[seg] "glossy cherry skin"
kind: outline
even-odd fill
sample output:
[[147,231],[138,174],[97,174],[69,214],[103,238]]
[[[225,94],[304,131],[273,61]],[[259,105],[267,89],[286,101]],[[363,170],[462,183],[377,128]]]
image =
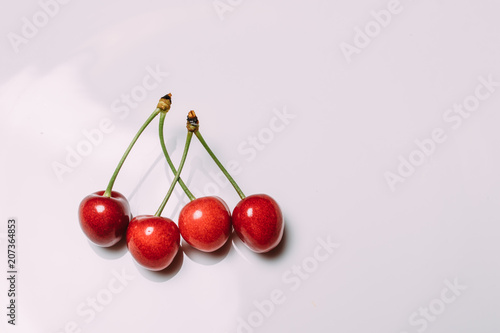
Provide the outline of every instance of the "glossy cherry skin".
[[274,199],[267,195],[263,194],[257,194],[246,197],[239,202],[235,207],[232,214],[233,227],[236,233],[246,246],[256,253],[264,253],[270,251],[278,245],[282,238],[284,230],[284,219],[280,208]]
[[171,220],[167,218],[150,215],[141,215],[132,219],[127,230],[126,239],[128,249],[138,264],[147,269],[154,271],[158,271],[166,268],[171,264],[179,249],[180,245],[180,234],[177,225]]
[[87,196],[80,202],[78,213],[80,226],[85,234],[91,242],[99,246],[105,247],[109,247],[120,241],[125,234],[128,225],[132,217],[129,204],[125,196],[118,192],[112,191],[111,197],[107,197],[103,196],[104,191],[98,191]]
[[231,213],[226,203],[221,198],[214,196],[209,196],[196,199],[184,206],[179,215],[179,226],[180,232],[184,240],[193,247],[204,252],[212,252],[222,247],[228,239],[231,232]]

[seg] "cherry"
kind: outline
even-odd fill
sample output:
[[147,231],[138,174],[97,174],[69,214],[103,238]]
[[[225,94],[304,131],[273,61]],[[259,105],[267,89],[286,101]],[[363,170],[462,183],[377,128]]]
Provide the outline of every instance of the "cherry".
[[98,191],[84,198],[80,204],[79,209],[79,220],[81,228],[90,241],[100,246],[107,247],[114,245],[122,238],[132,217],[130,211],[129,203],[123,195],[117,192],[112,191],[114,183],[119,172],[129,153],[141,134],[150,123],[160,112],[165,113],[169,111],[171,104],[171,94],[167,94],[160,99],[155,110],[140,128],[132,140],[119,162],[111,178],[105,191]]
[[[190,203],[183,207],[180,213],[178,222],[181,235],[188,244],[197,249],[204,252],[212,252],[222,247],[229,238],[231,231],[231,213],[227,205],[221,198],[213,196],[205,197],[196,199],[187,188],[183,181],[179,178],[178,182],[190,199]],[[160,114],[160,140],[163,151],[172,172],[177,173],[169,156],[163,138],[163,125],[164,117]],[[191,110],[188,115],[187,130],[192,133],[197,131],[198,127],[198,120],[194,111]]]
[[149,215],[141,215],[132,219],[127,230],[126,237],[127,246],[130,252],[138,264],[147,269],[154,271],[158,271],[163,269],[170,265],[178,251],[180,246],[180,234],[177,225],[171,220],[165,217]]
[[242,200],[235,206],[232,216],[232,220],[235,231],[238,236],[248,248],[257,253],[264,253],[270,251],[278,245],[282,238],[284,230],[284,221],[282,212],[275,200],[269,196],[264,194],[257,194],[246,197],[233,179],[211,150],[199,131],[195,130],[195,135],[230,182]]
[[193,247],[204,252],[212,252],[222,247],[228,239],[231,232],[231,213],[226,203],[221,198],[212,196],[198,198],[192,201],[182,208],[179,217],[179,226],[180,232],[184,240]]
[[86,196],[80,204],[78,213],[80,225],[83,231],[90,241],[99,246],[108,247],[118,243],[124,234],[131,219],[132,218],[128,202],[122,194],[113,190],[110,197],[103,196],[105,191],[99,191]]
[[[182,157],[178,169],[165,197],[162,202],[155,215],[143,215],[135,217],[130,223],[127,232],[126,240],[128,249],[136,262],[145,268],[150,270],[157,271],[161,270],[169,266],[173,260],[179,249],[180,243],[180,234],[179,229],[175,223],[170,219],[160,216],[172,193],[179,178],[186,159],[193,133],[188,131],[185,145]],[[160,113],[160,141],[163,141],[163,122],[166,112]]]
[[282,212],[275,200],[266,194],[255,194],[246,197],[239,202],[233,210],[232,217],[234,229],[239,238],[253,251],[257,253],[262,253],[270,251],[278,245],[282,238],[284,230],[284,221]]

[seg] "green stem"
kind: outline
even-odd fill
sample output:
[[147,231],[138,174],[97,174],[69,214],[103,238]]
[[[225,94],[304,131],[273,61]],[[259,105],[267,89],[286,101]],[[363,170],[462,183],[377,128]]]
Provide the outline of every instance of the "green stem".
[[[161,112],[160,114],[159,127],[159,132],[160,142],[162,150],[170,168],[174,175],[178,173],[174,166],[170,157],[167,150],[164,139],[164,132],[163,134],[165,115],[166,117],[166,112]],[[186,185],[180,177],[179,176],[178,182],[179,184],[191,201],[195,200],[196,198],[189,190]]]
[[103,195],[103,196],[107,197],[111,197],[111,192],[116,178],[124,162],[135,143],[144,130],[155,117],[162,111],[160,108],[156,108],[155,110],[149,117],[141,127],[135,136],[132,140],[124,154],[118,164],[113,174]]
[[188,131],[185,145],[183,153],[180,164],[177,170],[177,172],[163,201],[155,214],[158,218],[161,214],[172,193],[179,178],[185,162],[189,148],[192,137],[192,132]]
[[245,199],[245,196],[242,191],[237,184],[224,167],[220,162],[212,151],[209,147],[199,131],[200,130],[195,130],[195,134],[201,143],[215,162],[230,182],[240,197],[241,199]]

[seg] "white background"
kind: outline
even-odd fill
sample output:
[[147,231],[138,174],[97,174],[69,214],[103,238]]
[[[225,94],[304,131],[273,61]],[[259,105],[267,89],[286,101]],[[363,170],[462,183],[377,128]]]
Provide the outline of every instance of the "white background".
[[[1,266],[6,270],[6,222],[10,216],[18,219],[17,327],[6,324],[7,280],[2,278],[0,295],[2,332],[241,332],[454,332],[500,332],[499,249],[500,145],[500,86],[482,87],[479,78],[500,83],[499,3],[485,0],[315,1],[72,1],[66,4],[45,0],[47,15],[37,0],[5,4],[0,16],[1,69],[0,86],[1,177]],[[77,209],[80,200],[91,192],[104,189],[122,153],[141,124],[154,109],[160,96],[172,92],[173,103],[164,131],[174,160],[178,163],[185,137],[185,117],[190,108],[198,111],[201,132],[224,164],[235,160],[240,167],[234,176],[246,194],[266,193],[278,200],[286,219],[286,238],[278,250],[269,255],[252,254],[236,238],[215,255],[202,254],[185,247],[170,269],[156,274],[138,268],[122,243],[110,251],[91,246],[78,226]],[[155,213],[172,178],[162,158],[155,120],[141,137],[117,179],[114,189],[128,196],[134,215]],[[197,195],[220,194],[232,209],[239,199],[233,189],[209,176],[218,169],[194,139],[183,176]],[[87,145],[84,133],[97,129],[104,118],[113,128],[96,140],[87,155],[67,166],[68,151]],[[178,187],[163,215],[175,219],[186,198]],[[341,245],[320,262],[315,254],[320,238]],[[141,88],[149,69],[163,73],[150,89]],[[448,112],[466,101],[473,110],[464,118]],[[398,166],[404,175],[391,187],[386,179],[388,171],[398,176]],[[126,108],[121,96],[134,93],[138,103]],[[428,142],[436,128],[446,140],[432,144]],[[411,157],[419,164],[411,171],[399,165]],[[269,307],[272,292],[282,293],[281,303]],[[96,311],[88,305],[93,298],[105,304]],[[427,142],[427,156],[422,151],[414,141]],[[67,169],[58,176],[53,165],[66,165]],[[287,121],[273,120],[277,113],[289,115]],[[250,137],[257,137],[260,150],[251,147]],[[116,274],[128,276],[122,284],[115,278]],[[461,289],[449,290],[449,284],[458,284]],[[255,302],[268,307],[259,312]]]

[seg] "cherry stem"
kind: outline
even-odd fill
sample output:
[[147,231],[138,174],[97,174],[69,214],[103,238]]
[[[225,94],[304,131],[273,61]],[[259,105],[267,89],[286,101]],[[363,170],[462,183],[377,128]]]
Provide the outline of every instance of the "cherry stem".
[[175,187],[175,186],[178,181],[185,162],[189,148],[192,137],[192,132],[188,131],[185,145],[182,157],[178,168],[174,178],[166,195],[160,206],[154,216],[158,217],[160,216],[170,197]]
[[103,195],[103,196],[108,197],[112,196],[111,195],[112,188],[114,184],[116,178],[119,172],[129,153],[139,137],[152,120],[156,117],[161,110],[161,109],[157,108],[149,117],[146,121],[141,127],[129,145],[127,149],[118,164],[108,184],[108,186]]
[[245,195],[235,181],[217,158],[208,145],[204,139],[198,129],[194,133],[204,147],[207,151],[214,161],[219,167],[224,174],[232,185],[240,197],[241,199],[245,199]]
[[170,108],[171,100],[171,94],[167,94],[161,98],[154,112],[152,113],[141,127],[134,137],[123,155],[116,168],[113,174],[103,195],[105,197],[111,197],[112,189],[117,176],[122,166],[135,143],[144,130],[158,114],[162,111],[168,112]]
[[[166,112],[161,112],[160,114],[159,125],[159,134],[160,142],[162,150],[170,168],[174,175],[177,174],[177,170],[175,168],[166,148],[164,137],[164,122],[166,114]],[[195,200],[196,198],[190,191],[182,179],[179,176],[178,181],[179,184],[191,201]]]

